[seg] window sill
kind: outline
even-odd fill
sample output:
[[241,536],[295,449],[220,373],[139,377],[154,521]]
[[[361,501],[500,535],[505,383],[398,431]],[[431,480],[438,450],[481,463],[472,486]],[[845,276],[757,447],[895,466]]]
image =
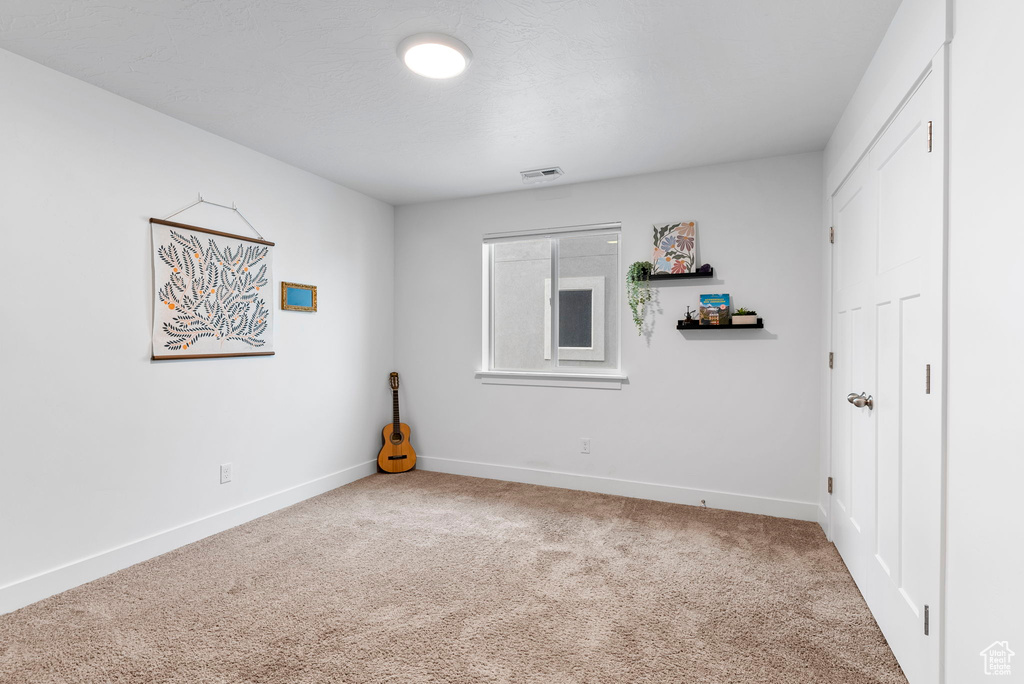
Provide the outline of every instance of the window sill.
[[525,371],[476,371],[476,377],[484,384],[534,386],[547,386],[619,390],[624,383],[628,383],[627,375],[615,374],[539,372]]

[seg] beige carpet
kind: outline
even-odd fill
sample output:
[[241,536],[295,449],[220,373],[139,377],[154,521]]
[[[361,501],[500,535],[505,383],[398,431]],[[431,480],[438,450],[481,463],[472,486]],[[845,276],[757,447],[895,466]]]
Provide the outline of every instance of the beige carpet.
[[816,524],[557,489],[424,472],[370,477],[33,605],[0,618],[0,682],[41,684],[53,682],[452,683],[845,683],[906,682],[837,553]]

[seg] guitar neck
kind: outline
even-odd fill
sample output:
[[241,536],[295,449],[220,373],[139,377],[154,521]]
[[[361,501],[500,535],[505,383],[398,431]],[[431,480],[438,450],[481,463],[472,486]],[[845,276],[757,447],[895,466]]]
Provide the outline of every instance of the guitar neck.
[[399,408],[398,389],[393,389],[393,426],[395,432],[399,432],[400,419]]

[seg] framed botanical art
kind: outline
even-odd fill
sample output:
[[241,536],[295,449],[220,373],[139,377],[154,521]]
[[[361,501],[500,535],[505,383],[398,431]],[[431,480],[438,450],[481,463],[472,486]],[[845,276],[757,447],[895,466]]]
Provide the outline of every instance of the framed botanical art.
[[696,223],[691,221],[659,226],[654,226],[653,236],[654,250],[652,262],[654,266],[653,274],[674,274],[695,272],[696,266],[695,262],[696,252]]
[[153,360],[274,355],[271,292],[273,242],[157,219],[151,219],[154,256],[154,287]]
[[317,290],[316,286],[281,281],[281,309],[286,310],[312,312],[317,312]]

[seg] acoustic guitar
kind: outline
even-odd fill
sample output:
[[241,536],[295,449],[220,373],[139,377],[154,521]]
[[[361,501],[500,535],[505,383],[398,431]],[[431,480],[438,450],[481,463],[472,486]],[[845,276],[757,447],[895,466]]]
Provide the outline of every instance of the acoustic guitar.
[[377,458],[379,471],[390,473],[399,473],[411,470],[416,466],[416,453],[410,443],[410,429],[408,425],[400,422],[398,393],[399,385],[399,376],[397,372],[390,372],[389,382],[393,395],[393,422],[385,426],[382,431],[383,445]]

